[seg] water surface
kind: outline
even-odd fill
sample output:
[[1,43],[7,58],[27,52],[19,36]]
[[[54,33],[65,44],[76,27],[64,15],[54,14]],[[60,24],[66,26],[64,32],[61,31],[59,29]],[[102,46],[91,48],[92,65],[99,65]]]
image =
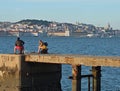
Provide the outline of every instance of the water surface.
[[[41,39],[48,42],[49,53],[60,54],[77,54],[86,55],[103,56],[120,56],[120,38],[84,38],[66,37],[21,37],[21,39],[25,41],[25,52],[29,53],[32,52],[37,52],[38,48],[38,43],[39,39]],[[120,68],[114,67],[102,67],[102,78],[101,76],[102,82],[102,86],[101,91],[120,91]],[[0,37],[0,53],[13,53],[14,44],[16,40],[16,37]],[[72,75],[71,72],[71,66],[69,65],[62,65],[62,81],[61,79],[62,89],[64,91],[71,91],[71,80],[67,78]],[[86,74],[90,73],[91,67],[83,66],[82,67],[82,74]],[[83,78],[82,81],[82,91],[87,91],[87,79]]]

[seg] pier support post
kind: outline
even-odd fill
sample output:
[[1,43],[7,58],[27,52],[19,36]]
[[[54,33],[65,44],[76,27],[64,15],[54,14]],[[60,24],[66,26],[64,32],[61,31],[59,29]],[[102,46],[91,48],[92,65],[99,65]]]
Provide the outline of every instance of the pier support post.
[[81,64],[80,66],[74,65],[72,65],[72,77],[73,75],[72,84],[72,91],[81,91]]
[[93,79],[93,91],[101,91],[101,67],[99,66],[95,67],[92,67],[92,71]]

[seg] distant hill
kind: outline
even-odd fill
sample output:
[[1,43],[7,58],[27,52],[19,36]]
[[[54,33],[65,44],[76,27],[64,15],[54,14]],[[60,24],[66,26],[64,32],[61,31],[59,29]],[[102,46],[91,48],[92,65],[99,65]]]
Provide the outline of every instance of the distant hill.
[[32,25],[36,25],[41,26],[42,25],[48,27],[49,27],[51,23],[56,23],[58,27],[59,26],[66,26],[70,29],[69,30],[73,31],[80,30],[85,31],[83,30],[88,31],[88,30],[91,31],[95,30],[95,26],[91,24],[87,24],[81,23],[77,24],[67,23],[62,23],[50,21],[44,20],[28,19],[24,20],[22,20],[15,23],[17,24],[18,23],[23,24]]
[[28,19],[26,20],[22,20],[15,23],[18,23],[31,25],[42,25],[49,26],[50,23],[53,23],[45,20],[38,20],[32,19]]

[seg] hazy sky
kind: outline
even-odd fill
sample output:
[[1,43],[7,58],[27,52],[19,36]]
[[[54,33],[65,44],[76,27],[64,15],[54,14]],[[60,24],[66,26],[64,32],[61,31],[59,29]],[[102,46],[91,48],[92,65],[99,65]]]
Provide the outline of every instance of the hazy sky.
[[35,19],[53,21],[61,22],[65,22],[76,23],[76,21],[80,22],[81,23],[92,24],[96,26],[102,26],[105,27],[109,22],[113,29],[120,29],[120,0],[0,0],[0,21],[5,21],[16,22],[25,19]]

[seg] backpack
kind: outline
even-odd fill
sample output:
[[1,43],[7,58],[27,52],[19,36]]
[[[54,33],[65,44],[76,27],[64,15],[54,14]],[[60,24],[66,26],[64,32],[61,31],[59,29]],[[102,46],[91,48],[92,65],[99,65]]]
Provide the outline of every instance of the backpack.
[[43,43],[45,44],[43,45],[48,46],[48,43],[46,42]]

